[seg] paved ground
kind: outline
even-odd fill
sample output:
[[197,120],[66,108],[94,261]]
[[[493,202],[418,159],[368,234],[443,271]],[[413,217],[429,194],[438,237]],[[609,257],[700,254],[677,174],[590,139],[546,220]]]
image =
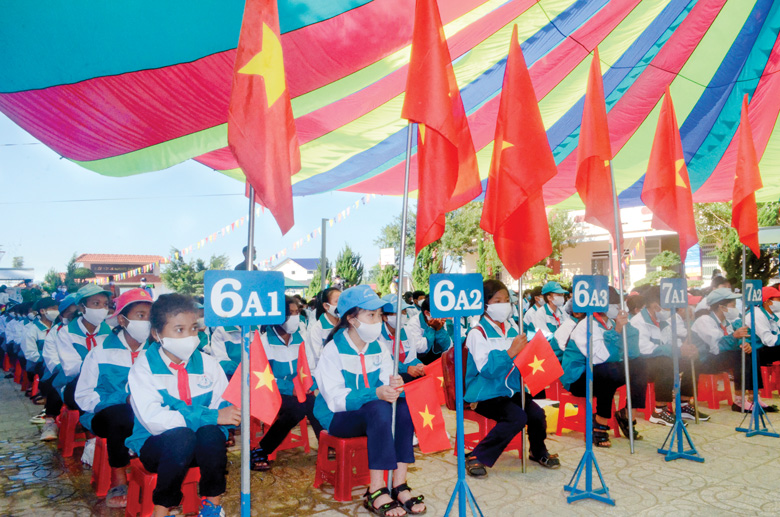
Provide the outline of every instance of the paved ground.
[[[724,406],[713,414],[712,422],[688,426],[695,443],[706,462],[702,464],[679,460],[667,463],[656,451],[668,432],[639,420],[644,440],[637,443],[635,455],[630,455],[626,438],[613,440],[613,448],[595,452],[610,491],[617,504],[614,508],[591,500],[567,504],[562,488],[569,480],[584,450],[582,435],[575,433],[549,437],[549,449],[559,453],[564,467],[554,472],[532,465],[523,475],[517,455],[504,454],[485,480],[468,480],[485,516],[544,515],[737,515],[780,514],[780,498],[776,496],[780,471],[780,440],[764,437],[747,438],[734,430],[742,416],[729,410]],[[123,516],[123,511],[107,509],[102,501],[96,499],[89,484],[90,470],[81,466],[78,458],[61,459],[54,444],[37,442],[39,427],[27,422],[38,408],[27,401],[11,381],[0,379],[0,485],[0,516]],[[328,486],[324,491],[312,488],[316,452],[307,454],[295,450],[281,452],[272,472],[263,475],[252,473],[253,516],[311,516],[368,515],[356,497],[363,490],[355,490],[353,503],[336,503]],[[410,474],[410,485],[426,495],[430,515],[442,515],[456,479],[455,457],[449,452],[420,457]],[[238,516],[239,453],[229,454],[230,466],[229,489],[225,504],[229,516]],[[454,437],[454,419],[450,418],[450,432]]]

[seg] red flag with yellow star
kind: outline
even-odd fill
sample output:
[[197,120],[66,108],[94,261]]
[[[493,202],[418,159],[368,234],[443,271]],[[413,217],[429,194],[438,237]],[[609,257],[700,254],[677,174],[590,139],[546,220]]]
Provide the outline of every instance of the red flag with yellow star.
[[[250,347],[250,369],[249,373],[250,395],[250,414],[264,423],[270,425],[274,422],[281,406],[281,396],[272,370],[260,337],[259,331],[255,330],[255,335]],[[240,364],[221,397],[238,408],[241,407],[242,366]]]
[[681,138],[668,85],[662,105],[641,196],[642,201],[653,213],[652,228],[675,231],[679,237],[681,258],[684,263],[689,248],[698,242],[693,209],[692,193],[683,152]]
[[302,403],[305,402],[307,393],[312,387],[314,383],[312,377],[305,350],[305,343],[302,342],[299,346],[297,365],[297,374],[293,381],[294,389],[298,401]]
[[445,429],[444,420],[440,405],[435,394],[435,382],[434,377],[426,375],[409,383],[404,385],[404,391],[421,452],[425,454],[451,449],[451,445]]
[[519,278],[531,267],[552,253],[552,248],[542,192],[543,184],[557,174],[557,168],[550,148],[531,79],[517,37],[517,24],[513,30],[499,107],[490,172],[480,225],[482,229],[493,235],[497,253],[503,265],[514,278]]
[[442,365],[442,360],[440,358],[424,366],[425,375],[431,377],[434,381],[434,387],[439,405],[442,405],[446,403],[444,388],[444,381]]
[[757,206],[755,196],[755,191],[763,188],[759,167],[759,160],[756,153],[748,113],[748,97],[746,93],[743,100],[737,152],[736,177],[733,189],[732,215],[731,226],[737,230],[741,242],[753,251],[756,256],[760,256],[758,236]]
[[515,357],[514,362],[532,396],[537,394],[563,375],[564,371],[549,343],[541,332],[537,332],[534,337],[519,354]]
[[246,0],[243,21],[236,55],[231,96],[228,114],[228,143],[249,184],[254,187],[257,201],[271,211],[284,235],[294,224],[291,177],[301,169],[299,144],[284,69],[276,0]]

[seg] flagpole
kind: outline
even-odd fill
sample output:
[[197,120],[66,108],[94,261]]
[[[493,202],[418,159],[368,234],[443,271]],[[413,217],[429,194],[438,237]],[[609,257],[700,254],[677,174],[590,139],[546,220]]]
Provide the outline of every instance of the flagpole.
[[[612,187],[613,207],[615,234],[615,249],[618,260],[615,265],[617,267],[618,289],[620,300],[620,311],[624,310],[624,282],[623,273],[621,265],[622,254],[621,231],[616,185],[612,165],[610,161],[609,166]],[[624,326],[621,333],[622,334],[624,363],[624,369],[626,393],[626,404],[628,415],[630,452],[634,455],[634,440],[633,411],[631,397],[631,390],[628,346],[625,327]]]
[[[520,333],[524,335],[525,334],[523,326],[524,313],[522,289],[522,274],[518,280],[518,299],[519,325]],[[522,473],[527,473],[527,458],[526,435],[526,426],[524,426],[521,431],[521,445],[522,449],[521,454],[521,465]],[[521,406],[524,411],[525,409],[525,384],[521,373]]]
[[[403,203],[401,222],[401,234],[399,268],[399,284],[396,314],[396,323],[393,344],[393,375],[397,377],[399,369],[399,349],[400,343],[402,314],[400,309],[401,305],[401,286],[403,285],[408,215],[409,183],[412,141],[413,131],[413,123],[409,122],[407,128],[407,138],[403,196]],[[391,428],[393,437],[395,437],[397,403],[393,401],[392,408],[392,415]],[[393,486],[393,471],[389,470],[387,478],[388,488],[392,490]]]
[[321,278],[321,291],[326,288],[327,273],[326,268],[327,259],[326,250],[326,230],[328,219],[323,218],[321,222],[321,256],[320,260]]
[[[698,426],[699,422],[698,401],[698,392],[697,385],[698,381],[695,368],[694,357],[690,357],[690,361],[692,381],[693,399],[693,405],[695,416],[695,422]],[[687,338],[690,342],[692,340],[691,333],[691,322],[690,313],[686,311],[686,319],[685,319],[687,330]]]
[[[741,370],[742,374],[741,379],[741,395],[742,399],[741,408],[741,413],[745,414],[746,398],[746,385],[745,381],[746,369],[746,354],[744,348],[745,340],[743,337],[742,344],[743,346],[741,352]],[[743,243],[742,260],[742,292],[744,296],[746,277],[746,247]],[[744,297],[743,295],[742,312],[742,323],[744,326],[746,315],[746,305],[744,302]],[[754,400],[756,395],[754,392]]]
[[[250,344],[249,327],[243,327],[243,345],[241,349],[241,426],[241,494],[240,499],[241,517],[250,517],[251,513],[250,482],[250,436],[251,432],[250,411],[250,387],[249,383],[250,369]],[[255,193],[254,187],[249,184],[248,238],[246,263],[247,271],[254,271]]]

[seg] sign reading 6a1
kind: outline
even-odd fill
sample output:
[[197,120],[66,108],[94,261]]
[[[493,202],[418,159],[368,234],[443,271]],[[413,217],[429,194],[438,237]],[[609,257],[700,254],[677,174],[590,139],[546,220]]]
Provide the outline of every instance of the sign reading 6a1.
[[204,278],[204,318],[207,326],[246,326],[267,324],[271,325],[283,323],[285,319],[284,294],[284,278],[281,272],[215,270],[206,272]]
[[607,277],[602,275],[578,275],[574,277],[572,285],[572,311],[576,313],[587,313],[606,312],[609,304],[609,294]]
[[759,306],[763,304],[762,291],[762,282],[759,280],[745,280],[744,285],[744,297],[743,301],[746,306]]
[[481,315],[484,309],[483,294],[483,279],[481,274],[434,274],[429,277],[430,301],[430,310],[432,318],[440,318]]

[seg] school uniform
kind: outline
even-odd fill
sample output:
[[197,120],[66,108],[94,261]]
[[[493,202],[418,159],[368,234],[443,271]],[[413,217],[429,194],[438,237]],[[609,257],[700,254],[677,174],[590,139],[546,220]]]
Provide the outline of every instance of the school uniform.
[[208,327],[204,330],[199,330],[198,332],[199,344],[197,348],[198,350],[210,355],[212,354],[210,343],[211,339],[211,331]]
[[[416,350],[410,344],[405,330],[402,327],[401,331],[399,345],[399,367],[398,372],[405,382],[412,382],[415,378],[408,374],[408,368],[415,365],[422,364],[416,355]],[[378,341],[387,352],[393,359],[394,342],[395,330],[383,321],[382,328],[382,332]]]
[[[738,320],[733,324],[726,319],[721,322],[714,313],[710,311],[696,319],[692,326],[692,342],[699,349],[699,356],[696,362],[698,373],[711,374],[732,371],[735,386],[740,386],[742,381],[741,356],[740,344],[742,340],[733,337],[734,330],[742,323]],[[745,373],[748,379],[752,379],[752,361],[746,361]],[[763,382],[759,374],[759,388]]]
[[228,379],[232,378],[241,361],[241,351],[243,344],[243,336],[241,328],[236,326],[230,326],[226,327],[216,327],[212,333],[210,342],[211,350],[211,355],[217,360],[224,371]]
[[308,329],[308,336],[306,340],[306,351],[310,366],[313,370],[318,364],[322,351],[324,345],[334,327],[328,319],[324,313],[311,323]]
[[513,341],[519,334],[518,326],[511,320],[499,325],[483,316],[478,325],[469,331],[466,341],[468,350],[464,399],[468,403],[476,404],[475,411],[481,415],[496,421],[496,425],[477,445],[471,454],[487,467],[492,467],[509,443],[527,425],[531,453],[536,459],[546,456],[546,418],[543,409],[537,405],[530,396],[526,398],[524,410],[522,406],[522,377],[507,352]]
[[62,323],[56,323],[50,330],[44,339],[44,343],[41,354],[44,362],[44,373],[39,383],[39,387],[46,397],[45,411],[47,417],[55,417],[59,415],[63,404],[62,399],[62,391],[66,384],[67,379],[62,371],[57,346],[58,333],[65,325]]
[[23,318],[16,317],[9,322],[6,328],[7,343],[6,350],[10,358],[12,366],[13,364],[14,366],[19,358],[19,340],[22,339],[23,333],[23,324],[21,320]]
[[452,346],[452,340],[450,332],[448,332],[446,325],[438,330],[434,330],[427,322],[423,313],[421,312],[415,316],[410,318],[404,327],[410,343],[410,347],[414,348],[417,358],[424,364],[429,364],[437,359]]
[[314,375],[320,390],[315,402],[314,413],[323,427],[333,436],[344,438],[367,436],[369,470],[395,470],[398,463],[414,463],[414,455],[412,443],[414,430],[408,406],[404,397],[399,397],[396,406],[396,430],[394,438],[391,429],[392,405],[378,398],[376,392],[377,387],[388,385],[394,367],[390,354],[376,341],[370,343],[360,352],[345,330],[341,328],[323,349]]
[[[770,365],[776,361],[780,361],[780,319],[775,313],[767,311],[764,307],[755,307],[755,330],[758,352],[759,366],[766,366]],[[746,323],[752,334],[753,328],[752,321],[749,310],[746,314]]]
[[532,335],[536,332],[535,320],[536,318],[536,312],[541,307],[535,303],[525,311],[523,319],[523,325],[524,333]]
[[157,343],[152,343],[136,361],[128,374],[128,387],[135,420],[132,434],[126,441],[127,447],[136,453],[146,469],[157,474],[157,484],[152,496],[153,504],[168,507],[178,506],[182,500],[181,484],[191,466],[200,466],[199,493],[201,497],[215,497],[224,493],[226,488],[226,449],[227,429],[217,424],[219,409],[230,405],[221,398],[228,383],[224,370],[214,358],[195,350],[189,360],[178,365],[172,362]]
[[[615,391],[626,383],[623,361],[622,335],[614,329],[614,323],[601,313],[591,318],[591,348],[593,359],[593,395],[596,399],[598,416],[608,419],[612,417],[613,402]],[[563,387],[576,397],[586,397],[587,342],[587,318],[583,318],[572,332],[563,354],[562,366],[564,371],[561,381]],[[638,331],[632,325],[626,325],[625,330],[629,349],[632,407],[636,409],[644,408],[647,382],[646,370],[641,363],[632,360],[639,356],[638,341]]]
[[[646,307],[630,319],[630,325],[637,330],[640,355],[635,361],[641,361],[646,369],[649,381],[653,383],[657,401],[673,401],[674,375],[671,324],[667,321],[658,320],[655,316],[651,316]],[[685,398],[693,396],[693,388],[690,375],[683,374],[681,381],[681,396]],[[677,318],[676,324],[678,337],[677,346],[681,345],[687,334],[684,322],[675,312],[672,317]]]
[[550,308],[548,303],[533,312],[533,319],[532,324],[536,332],[541,332],[548,341],[555,354],[559,361],[561,360],[566,344],[560,345],[556,337],[556,333],[563,323],[572,319],[568,315],[558,307]]
[[42,356],[42,351],[45,339],[50,329],[39,318],[35,318],[26,328],[25,339],[22,348],[26,361],[26,371],[32,376],[37,375],[41,378],[44,372],[44,366]]
[[134,422],[133,409],[127,401],[129,393],[127,389],[127,382],[129,371],[136,360],[143,355],[149,343],[142,343],[138,350],[132,351],[126,340],[125,334],[121,327],[117,327],[101,344],[89,351],[83,363],[74,394],[75,401],[84,412],[80,418],[81,424],[98,436],[106,438],[109,463],[112,468],[120,468],[129,464],[129,453],[124,441],[132,434]]
[[68,407],[76,410],[80,409],[75,401],[74,396],[76,385],[83,361],[90,350],[100,345],[112,331],[106,322],[102,322],[100,326],[95,328],[94,334],[88,332],[82,316],[72,321],[57,333],[57,351],[60,359],[60,363],[64,377],[63,400]]

